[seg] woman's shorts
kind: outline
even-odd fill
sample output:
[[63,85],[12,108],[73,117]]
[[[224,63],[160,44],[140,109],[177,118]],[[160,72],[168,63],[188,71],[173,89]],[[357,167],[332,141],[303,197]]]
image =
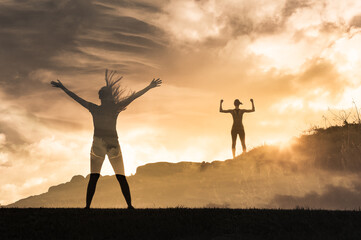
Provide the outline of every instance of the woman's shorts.
[[237,137],[238,134],[240,137],[240,138],[244,138],[245,137],[245,133],[244,128],[232,128],[231,133],[232,137]]
[[115,174],[125,175],[124,169],[124,165],[121,151],[119,143],[117,138],[104,139],[98,137],[94,137],[93,142],[91,149],[91,157],[90,165],[91,173],[100,173],[102,165],[105,159],[105,155],[107,155],[110,162],[114,170]]

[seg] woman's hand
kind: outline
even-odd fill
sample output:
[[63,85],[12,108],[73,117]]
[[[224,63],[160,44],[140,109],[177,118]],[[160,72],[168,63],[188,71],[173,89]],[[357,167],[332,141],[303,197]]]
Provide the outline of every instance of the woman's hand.
[[64,87],[64,86],[59,79],[58,81],[57,79],[57,83],[56,81],[51,81],[51,85],[54,87],[55,87],[63,89]]
[[221,105],[222,104],[224,100],[222,98],[220,101]]
[[151,88],[159,87],[162,83],[162,80],[159,78],[157,79],[153,79],[151,83],[149,85],[150,89]]
[[253,104],[253,99],[251,99],[250,100]]

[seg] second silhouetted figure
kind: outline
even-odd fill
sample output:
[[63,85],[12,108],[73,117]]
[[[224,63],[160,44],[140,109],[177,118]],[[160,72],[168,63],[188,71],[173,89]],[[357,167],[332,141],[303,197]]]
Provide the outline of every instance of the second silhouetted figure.
[[222,106],[223,100],[224,99],[220,100],[220,112],[225,113],[231,113],[233,118],[233,123],[231,131],[232,143],[232,150],[233,158],[235,158],[236,153],[235,146],[236,148],[236,143],[237,135],[239,135],[241,141],[242,147],[243,152],[245,153],[246,151],[245,134],[244,127],[242,121],[244,112],[245,113],[250,112],[254,112],[255,110],[253,99],[250,99],[250,100],[252,104],[252,109],[240,109],[239,107],[242,103],[238,100],[240,99],[235,99],[234,103],[235,109],[223,110]]

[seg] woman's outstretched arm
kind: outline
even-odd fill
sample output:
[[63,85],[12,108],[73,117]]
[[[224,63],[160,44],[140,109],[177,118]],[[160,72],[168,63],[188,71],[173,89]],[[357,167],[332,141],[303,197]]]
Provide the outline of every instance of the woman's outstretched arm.
[[252,104],[252,109],[248,110],[244,110],[244,112],[255,112],[255,108],[253,99],[250,99],[250,100]]
[[83,99],[74,93],[69,90],[62,84],[60,80],[56,80],[58,81],[51,81],[51,85],[54,87],[62,89],[64,92],[80,104],[84,107],[88,109],[91,103]]
[[233,110],[223,110],[222,106],[223,102],[223,99],[221,99],[220,102],[220,106],[219,111],[223,113],[229,113]]
[[149,90],[153,88],[161,86],[162,82],[162,80],[158,78],[159,79],[153,79],[149,85],[143,89],[133,94],[127,98],[118,103],[118,106],[123,107],[123,108],[130,104],[133,101],[137,98],[141,96],[147,92]]

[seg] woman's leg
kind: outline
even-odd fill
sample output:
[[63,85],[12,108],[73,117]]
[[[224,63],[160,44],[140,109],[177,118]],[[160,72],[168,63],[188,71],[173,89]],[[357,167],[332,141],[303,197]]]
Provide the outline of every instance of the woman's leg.
[[239,132],[239,136],[241,141],[243,153],[245,153],[247,151],[246,147],[245,138],[245,134],[244,130],[243,130]]
[[89,181],[87,189],[86,203],[86,207],[84,208],[90,208],[91,203],[95,192],[97,182],[100,176],[100,173],[103,162],[104,162],[105,154],[106,149],[105,148],[104,142],[101,138],[95,137],[94,136],[93,143],[91,148],[90,161],[90,170],[91,172]]
[[99,178],[100,174],[96,173],[91,173],[87,189],[86,202],[86,209],[89,209],[95,192],[97,182]]
[[128,206],[128,209],[134,209],[134,208],[131,203],[131,196],[129,186],[125,176],[124,175],[116,174],[116,177],[119,183],[123,194]]
[[231,131],[232,143],[232,150],[233,158],[235,158],[236,150],[235,148],[236,146],[237,132],[233,130]]

